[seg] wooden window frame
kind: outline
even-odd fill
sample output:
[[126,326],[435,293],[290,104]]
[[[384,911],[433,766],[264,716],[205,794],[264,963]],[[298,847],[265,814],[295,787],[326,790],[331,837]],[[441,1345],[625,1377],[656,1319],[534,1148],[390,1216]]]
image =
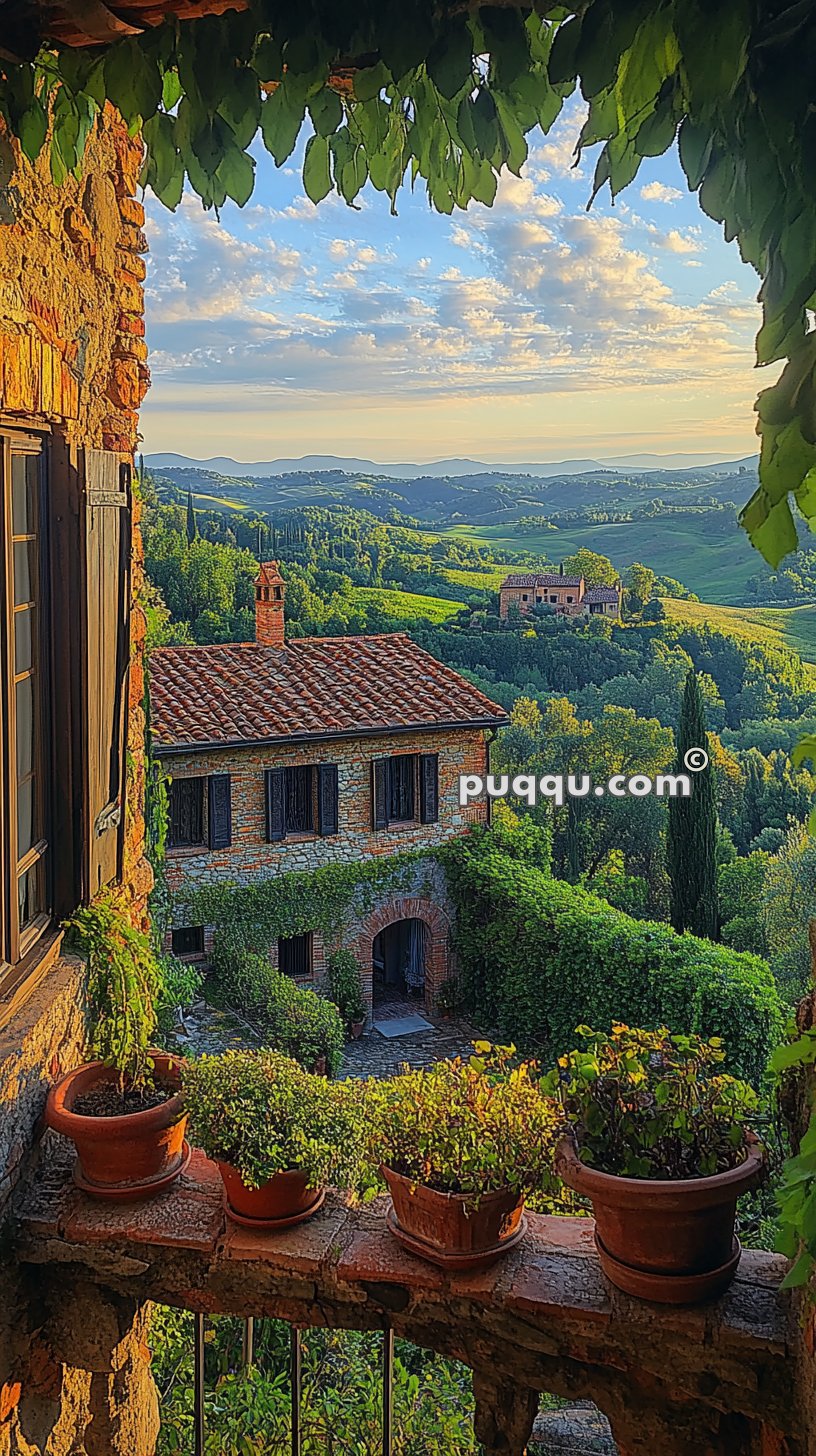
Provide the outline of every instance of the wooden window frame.
[[[51,552],[48,495],[50,462],[49,431],[9,425],[0,418],[0,679],[0,738],[3,750],[0,765],[0,1025],[6,1021],[20,999],[53,960],[61,942],[61,932],[55,928],[54,861],[55,726],[53,712],[55,651],[51,596]],[[18,858],[17,787],[18,783],[16,688],[30,672],[35,680],[32,709],[36,716],[36,753],[30,773],[40,793],[40,838]],[[36,530],[14,535],[13,512],[12,459],[20,455],[37,458]],[[34,595],[28,604],[14,602],[14,544],[35,540],[37,579]],[[44,865],[43,909],[22,930],[19,924],[19,879],[38,863]],[[33,605],[35,612],[30,669],[17,672],[15,616]]]
[[[168,852],[182,854],[201,853],[208,849],[207,822],[207,775],[185,774],[172,778],[169,788],[167,848]],[[177,842],[172,838],[173,819],[172,797],[175,788],[192,784],[198,784],[201,798],[200,815],[201,837],[194,841]]]

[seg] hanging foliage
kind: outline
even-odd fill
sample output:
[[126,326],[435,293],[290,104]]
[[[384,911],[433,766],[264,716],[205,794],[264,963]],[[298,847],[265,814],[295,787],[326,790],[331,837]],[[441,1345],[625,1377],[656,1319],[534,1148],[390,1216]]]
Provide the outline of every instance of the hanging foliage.
[[388,196],[393,211],[402,183],[424,181],[431,206],[447,214],[476,200],[491,205],[502,169],[520,173],[533,129],[548,130],[577,84],[590,108],[576,148],[600,145],[592,196],[608,183],[613,197],[634,180],[642,161],[677,145],[690,189],[762,278],[763,322],[757,340],[757,364],[785,363],[780,379],[759,395],[760,484],[740,518],[754,544],[774,566],[798,543],[792,505],[809,521],[816,519],[816,335],[808,322],[816,302],[816,128],[810,81],[816,56],[816,7],[804,0],[578,0],[566,5],[455,7],[413,0],[258,0],[245,11],[165,23],[106,45],[48,48],[48,6],[29,8],[26,16],[42,17],[42,48],[34,60],[0,60],[0,113],[32,162],[47,147],[55,183],[81,168],[86,139],[98,107],[110,100],[146,145],[143,181],[171,209],[179,204],[186,181],[208,207],[247,202],[254,187],[255,160],[248,149],[258,132],[279,167],[289,160],[304,129],[303,187],[316,204],[333,189],[352,207],[367,182]]

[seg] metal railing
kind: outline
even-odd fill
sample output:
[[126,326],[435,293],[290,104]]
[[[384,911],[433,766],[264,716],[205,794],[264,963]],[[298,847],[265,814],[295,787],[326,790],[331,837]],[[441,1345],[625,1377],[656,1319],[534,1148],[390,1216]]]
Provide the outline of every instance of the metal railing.
[[[194,1456],[204,1456],[206,1432],[205,1391],[205,1351],[206,1315],[196,1314],[194,1318]],[[291,1412],[291,1456],[302,1456],[302,1432],[301,1417],[302,1395],[302,1338],[300,1329],[291,1326],[289,1362]],[[394,1333],[390,1327],[384,1331],[381,1361],[382,1409],[382,1456],[393,1456],[393,1385]],[[245,1370],[254,1363],[255,1321],[253,1317],[246,1317],[243,1324],[242,1351],[242,1366]]]

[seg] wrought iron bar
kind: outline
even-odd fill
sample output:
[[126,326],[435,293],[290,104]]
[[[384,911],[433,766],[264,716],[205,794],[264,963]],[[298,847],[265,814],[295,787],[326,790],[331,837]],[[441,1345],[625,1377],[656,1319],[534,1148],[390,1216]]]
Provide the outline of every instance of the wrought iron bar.
[[252,1316],[245,1318],[243,1328],[242,1357],[242,1363],[244,1371],[254,1363],[254,1319]]
[[205,1441],[204,1392],[205,1315],[196,1313],[194,1317],[194,1456],[204,1456]]
[[382,1362],[382,1456],[392,1456],[393,1438],[393,1376],[394,1336],[393,1329],[389,1327],[384,1332]]
[[301,1438],[302,1357],[301,1331],[292,1327],[290,1333],[290,1370],[291,1392],[291,1456],[301,1456],[302,1447]]

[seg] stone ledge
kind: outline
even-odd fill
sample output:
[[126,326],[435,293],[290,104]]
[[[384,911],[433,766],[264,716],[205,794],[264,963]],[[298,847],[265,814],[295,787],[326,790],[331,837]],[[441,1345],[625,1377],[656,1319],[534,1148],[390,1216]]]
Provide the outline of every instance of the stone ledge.
[[[720,1301],[690,1309],[662,1307],[630,1299],[607,1285],[594,1252],[591,1220],[530,1215],[526,1242],[490,1270],[474,1275],[447,1275],[405,1252],[383,1223],[386,1199],[355,1209],[334,1192],[314,1220],[280,1234],[254,1233],[227,1222],[217,1168],[198,1152],[175,1188],[143,1205],[99,1205],[78,1192],[70,1179],[72,1154],[60,1138],[48,1137],[37,1172],[18,1203],[17,1255],[36,1283],[39,1265],[47,1268],[44,1290],[85,1268],[87,1279],[140,1301],[154,1300],[206,1312],[278,1317],[296,1324],[375,1330],[390,1325],[400,1335],[470,1363],[481,1379],[510,1381],[523,1388],[594,1400],[613,1418],[629,1405],[665,1408],[686,1441],[693,1422],[739,1419],[795,1441],[798,1425],[794,1380],[795,1329],[788,1297],[778,1292],[785,1261],[764,1252],[747,1251],[732,1289]],[[729,1426],[731,1447],[712,1444],[703,1450],[745,1451]]]

